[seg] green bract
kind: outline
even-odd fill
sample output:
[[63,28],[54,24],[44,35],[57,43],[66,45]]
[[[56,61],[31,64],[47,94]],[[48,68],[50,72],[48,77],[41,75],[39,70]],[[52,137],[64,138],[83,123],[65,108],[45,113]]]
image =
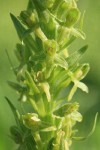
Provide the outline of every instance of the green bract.
[[[6,98],[14,114],[16,121],[16,126],[12,126],[10,130],[11,132],[11,136],[17,144],[19,144],[18,150],[68,150],[72,142],[72,139],[78,139],[78,137],[75,137],[75,129],[73,129],[76,123],[82,121],[82,116],[79,112],[79,104],[76,102],[70,102],[78,87],[83,91],[88,92],[88,88],[81,80],[85,77],[89,70],[89,64],[84,63],[82,64],[78,62],[86,50],[87,49],[87,45],[69,55],[68,48],[76,38],[80,38],[85,39],[85,34],[80,29],[76,23],[80,20],[80,12],[77,6],[76,0],[29,0],[28,6],[26,10],[21,11],[20,15],[17,19],[12,13],[11,18],[14,24],[16,30],[18,34],[20,41],[16,46],[15,53],[17,57],[19,62],[19,66],[17,68],[13,68],[17,80],[16,82],[8,81],[8,83],[19,95],[19,100],[22,108],[23,102],[25,107],[25,105],[30,104],[30,112],[27,109],[20,113],[18,111],[9,100],[10,99]],[[68,91],[66,95],[62,95],[62,91],[66,88]],[[69,85],[73,82],[73,86],[70,90]]]

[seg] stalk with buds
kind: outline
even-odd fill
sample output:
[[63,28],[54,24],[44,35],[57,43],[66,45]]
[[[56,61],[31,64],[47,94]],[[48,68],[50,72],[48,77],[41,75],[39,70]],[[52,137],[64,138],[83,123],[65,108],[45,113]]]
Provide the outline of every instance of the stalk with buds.
[[[69,54],[68,48],[76,38],[80,38],[85,39],[85,33],[81,30],[82,26],[83,18],[77,6],[77,0],[29,0],[27,9],[21,12],[18,18],[11,14],[11,18],[13,22],[19,37],[20,41],[16,46],[16,50],[15,53],[19,61],[19,66],[13,69],[17,79],[16,83],[8,80],[8,83],[12,88],[16,90],[19,95],[19,101],[24,110],[21,112],[18,111],[8,98],[6,98],[15,116],[16,124],[10,128],[11,136],[15,142],[19,145],[17,150],[69,150],[73,140],[85,139],[82,137],[76,137],[77,129],[74,128],[75,124],[82,121],[82,116],[79,112],[79,103],[75,102],[71,102],[74,94],[78,88],[87,93],[88,93],[88,89],[86,85],[81,81],[86,75],[90,69],[89,64],[85,63],[79,63],[80,59],[86,50],[87,48],[87,44],[78,50],[71,54]],[[25,109],[28,105],[30,109]]]

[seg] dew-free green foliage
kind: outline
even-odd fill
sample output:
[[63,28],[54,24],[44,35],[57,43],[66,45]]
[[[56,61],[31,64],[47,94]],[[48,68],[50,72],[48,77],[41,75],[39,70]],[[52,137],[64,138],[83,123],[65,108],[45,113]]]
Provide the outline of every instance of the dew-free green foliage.
[[[81,80],[85,77],[89,70],[89,64],[85,63],[83,64],[78,62],[85,52],[88,46],[84,46],[78,50],[71,54],[69,54],[68,48],[76,38],[80,38],[85,39],[85,35],[82,29],[83,16],[77,7],[77,1],[75,0],[34,0],[29,0],[28,6],[26,10],[22,11],[21,12],[18,18],[11,14],[11,18],[13,22],[19,37],[20,43],[16,44],[16,48],[15,53],[19,61],[19,65],[17,68],[13,68],[17,80],[16,82],[8,81],[8,83],[19,95],[18,101],[20,102],[21,106],[30,104],[30,112],[24,109],[24,111],[20,112],[13,105],[8,98],[6,98],[14,114],[16,122],[16,125],[12,126],[10,130],[11,132],[11,137],[18,145],[18,150],[68,150],[74,138],[75,140],[85,139],[76,135],[77,129],[74,128],[75,124],[82,121],[82,115],[78,112],[79,104],[76,102],[71,102],[74,94],[78,88],[87,93],[88,93],[88,88]],[[63,95],[64,90],[68,91]],[[94,127],[96,120],[95,118]]]

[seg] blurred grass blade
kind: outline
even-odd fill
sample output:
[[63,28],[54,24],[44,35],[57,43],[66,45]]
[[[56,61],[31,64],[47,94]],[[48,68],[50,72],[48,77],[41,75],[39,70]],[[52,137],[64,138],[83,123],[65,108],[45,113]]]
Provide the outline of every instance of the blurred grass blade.
[[8,58],[8,60],[11,66],[12,71],[13,69],[14,74],[16,74],[16,71],[14,67],[10,57],[8,52],[7,49],[5,51]]

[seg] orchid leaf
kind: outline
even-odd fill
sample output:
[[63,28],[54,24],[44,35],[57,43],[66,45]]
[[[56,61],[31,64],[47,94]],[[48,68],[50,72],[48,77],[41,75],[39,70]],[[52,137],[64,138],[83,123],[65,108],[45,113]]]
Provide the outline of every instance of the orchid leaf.
[[22,40],[23,33],[25,32],[25,29],[18,20],[13,14],[10,14],[12,20],[16,29],[20,40]]
[[34,40],[31,35],[28,34],[27,37],[26,35],[24,40],[23,37],[24,39],[23,35],[25,34],[26,30],[21,24],[17,18],[12,14],[10,14],[11,16],[11,18],[13,22],[17,32],[20,40],[24,42],[29,48],[34,49],[35,52],[38,51],[37,46]]
[[77,37],[73,36],[62,46],[61,47],[62,50],[66,48],[71,45],[71,44],[76,38]]
[[32,10],[36,8],[34,6],[32,0],[29,0],[27,8],[27,11],[34,11]]
[[27,89],[24,85],[23,88],[20,84],[9,81],[8,80],[8,85],[15,90],[19,92],[27,91]]
[[64,59],[63,58],[63,57],[56,55],[55,58],[55,63],[56,65],[61,67],[65,69],[66,71],[68,67],[67,61]]
[[27,80],[26,81],[26,85],[27,83],[29,87],[30,86],[33,90],[33,92],[39,93],[39,90],[35,83],[33,79],[28,71],[26,71],[25,74]]
[[19,127],[21,126],[20,117],[20,115],[18,111],[15,107],[7,97],[4,98],[7,100],[7,101],[14,115],[16,122]]
[[17,143],[15,144],[21,144],[23,142],[22,135],[21,131],[20,130],[17,126],[11,126],[10,130],[11,134],[11,138]]
[[66,60],[67,61],[69,66],[71,66],[78,62],[81,58],[87,49],[89,47],[86,45],[84,46],[80,49],[71,54]]

